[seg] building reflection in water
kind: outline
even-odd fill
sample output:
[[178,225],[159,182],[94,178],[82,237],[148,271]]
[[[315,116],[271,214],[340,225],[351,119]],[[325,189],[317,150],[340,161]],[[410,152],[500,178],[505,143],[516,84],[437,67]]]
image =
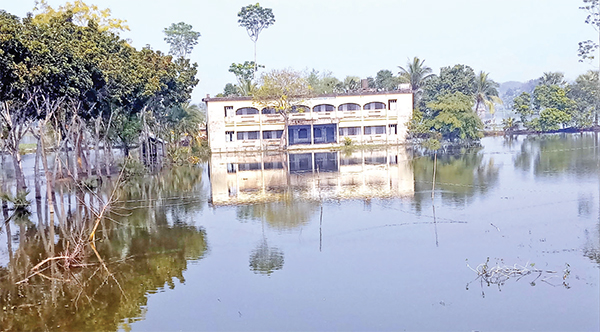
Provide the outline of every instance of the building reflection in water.
[[399,146],[382,150],[348,151],[310,151],[287,153],[213,154],[209,164],[211,188],[211,201],[213,205],[241,204],[274,201],[280,200],[284,194],[293,191],[295,197],[314,200],[331,199],[362,199],[396,197],[414,197],[414,175],[412,163],[405,147]]

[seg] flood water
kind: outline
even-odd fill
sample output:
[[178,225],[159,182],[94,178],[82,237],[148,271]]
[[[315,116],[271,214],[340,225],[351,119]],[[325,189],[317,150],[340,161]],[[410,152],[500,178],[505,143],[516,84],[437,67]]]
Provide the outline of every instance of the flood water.
[[[32,204],[32,215],[13,218],[0,228],[0,330],[101,330],[144,331],[294,330],[521,331],[600,331],[600,148],[598,135],[587,133],[508,138],[494,137],[482,139],[482,147],[433,156],[401,147],[361,151],[321,151],[260,155],[215,155],[200,167],[182,167],[118,186],[115,207],[99,229],[97,247],[108,268],[100,269],[93,255],[86,258],[91,267],[77,267],[57,277],[55,266],[23,283],[15,284],[31,274],[32,267],[50,255],[67,251],[76,235],[92,223],[77,204],[90,198],[62,194],[71,219],[50,229],[43,202]],[[113,188],[108,183],[97,194],[105,199]],[[32,174],[33,156],[25,156],[25,168]]]

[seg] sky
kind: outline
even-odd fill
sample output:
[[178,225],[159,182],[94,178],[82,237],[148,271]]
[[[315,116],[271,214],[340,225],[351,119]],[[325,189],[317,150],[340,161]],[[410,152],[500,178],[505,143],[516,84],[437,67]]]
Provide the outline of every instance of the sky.
[[[347,76],[374,77],[379,70],[388,69],[397,74],[399,66],[405,66],[409,58],[418,56],[438,74],[440,67],[462,64],[469,65],[476,71],[489,72],[491,78],[498,82],[525,81],[536,78],[549,71],[562,71],[569,81],[590,69],[597,69],[590,62],[579,63],[577,55],[578,42],[589,39],[598,40],[598,33],[585,23],[586,13],[579,9],[583,0],[305,0],[301,1],[281,0],[262,0],[259,5],[272,9],[276,20],[275,24],[262,31],[257,42],[257,62],[265,66],[265,70],[289,68],[296,70],[330,72],[340,80]],[[163,29],[174,23],[184,21],[202,34],[190,57],[192,61],[197,62],[199,83],[193,92],[192,101],[197,103],[208,94],[215,96],[229,82],[235,83],[235,76],[227,71],[231,64],[253,60],[253,44],[244,28],[237,24],[237,14],[242,7],[255,2],[247,0],[172,0],[166,1],[144,0],[84,0],[84,2],[111,9],[113,17],[127,20],[130,30],[121,33],[122,38],[128,38],[137,49],[149,45],[154,49],[168,52],[169,48],[164,39]],[[34,0],[0,0],[0,9],[21,17],[32,11]],[[49,4],[56,8],[66,1],[48,0]]]

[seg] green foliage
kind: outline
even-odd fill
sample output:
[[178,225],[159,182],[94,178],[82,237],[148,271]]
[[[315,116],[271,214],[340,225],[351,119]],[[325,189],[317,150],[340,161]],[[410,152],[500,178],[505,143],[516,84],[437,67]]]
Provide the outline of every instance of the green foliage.
[[519,123],[516,119],[512,117],[507,117],[509,118],[505,118],[502,120],[503,130],[505,133],[509,134],[513,132],[518,129]]
[[434,138],[429,138],[429,139],[422,143],[422,146],[429,150],[435,151],[441,149],[441,145],[440,141]]
[[[567,96],[568,90],[557,85],[540,84],[534,88],[533,95],[524,92],[513,100],[513,111],[520,116],[521,122],[527,129],[537,131],[548,131],[557,130],[568,125],[573,120],[573,115],[577,110],[575,102]],[[562,75],[552,75],[546,72],[546,79],[540,79],[541,82],[549,82],[553,83],[562,80]]]
[[231,83],[227,83],[224,88],[223,92],[219,94],[217,94],[217,97],[222,97],[239,96],[239,91],[236,85],[235,85]]
[[112,133],[120,142],[124,146],[125,155],[128,156],[129,149],[134,143],[138,141],[142,129],[142,125],[139,117],[136,115],[122,113],[118,113],[112,121],[111,125]]
[[243,27],[247,30],[249,36],[253,42],[257,41],[260,33],[263,29],[269,27],[275,23],[275,19],[271,8],[264,8],[259,5],[259,2],[254,5],[249,5],[241,8],[240,12],[237,14],[238,18],[238,24]]
[[389,70],[381,70],[378,71],[374,80],[374,85],[377,90],[382,91],[388,91],[397,90],[399,84],[405,81],[402,77],[394,77],[392,72]]
[[139,179],[140,178],[147,174],[147,170],[143,163],[136,159],[131,158],[127,158],[119,164],[120,172],[122,172],[122,180],[126,182]]
[[436,100],[431,102],[426,105],[431,112],[429,116],[424,118],[424,124],[432,131],[441,133],[443,138],[449,140],[476,140],[482,137],[483,124],[473,110],[473,102],[471,97],[459,92],[452,93],[438,96]]
[[257,87],[254,81],[254,74],[257,68],[264,68],[264,65],[258,65],[253,61],[246,61],[242,64],[232,63],[228,71],[235,75],[238,84],[233,86],[236,91],[235,95],[242,96],[251,96],[254,92]]
[[423,92],[423,85],[430,79],[434,76],[430,67],[424,65],[425,60],[422,60],[415,56],[412,61],[408,60],[406,67],[399,66],[400,72],[398,73],[404,82],[408,82],[411,86],[413,94],[413,110],[418,104],[419,106],[419,101]]
[[313,90],[316,95],[331,94],[337,91],[337,87],[343,83],[332,75],[331,71],[326,71],[320,74],[319,72],[314,69],[307,75],[306,74],[306,79],[309,85]]
[[420,102],[420,108],[425,110],[427,103],[434,101],[439,96],[459,92],[466,96],[473,98],[477,90],[475,73],[471,67],[464,65],[456,65],[452,67],[441,67],[439,76],[432,76],[428,79],[423,88],[423,96]]
[[345,147],[351,147],[353,144],[353,140],[349,137],[346,136],[344,139],[344,143],[343,141]]
[[37,148],[37,144],[36,143],[32,143],[30,144],[19,144],[19,152],[22,156],[23,155],[35,152]]
[[275,22],[274,14],[272,13],[272,9],[268,8],[264,8],[259,5],[259,2],[254,5],[249,5],[241,8],[237,15],[238,17],[238,24],[245,28],[250,38],[254,44],[254,61],[255,65],[254,69],[255,73],[257,69],[256,65],[257,61],[256,56],[256,44],[260,33],[264,29],[274,24]]
[[560,125],[566,125],[571,119],[571,115],[565,112],[565,111],[554,108],[546,108],[540,112],[539,118],[535,119],[532,124],[532,128],[537,131],[549,131],[556,130],[560,129]]
[[521,123],[525,125],[529,122],[532,115],[534,114],[531,105],[531,100],[532,98],[530,94],[526,92],[522,92],[519,96],[515,97],[513,101],[512,111],[519,115],[521,120]]
[[239,83],[247,81],[253,81],[255,68],[264,68],[264,65],[257,65],[252,61],[245,61],[243,64],[239,63],[232,63],[228,71],[234,74]]
[[476,83],[475,98],[475,111],[478,112],[480,111],[480,106],[482,106],[486,109],[493,115],[495,112],[495,104],[501,104],[502,100],[498,96],[498,92],[499,84],[496,82],[488,78],[489,74],[482,71],[477,75],[475,83]]
[[576,79],[575,84],[571,85],[566,95],[573,100],[576,104],[573,114],[573,121],[576,127],[581,128],[587,128],[598,124],[598,116],[600,101],[600,96],[598,87],[599,83],[598,76],[598,71],[589,71],[586,73],[581,75]]
[[198,39],[201,35],[200,33],[192,30],[192,25],[182,22],[177,23],[173,23],[167,28],[163,30],[165,36],[164,40],[170,45],[170,49],[169,53],[177,57],[187,57],[192,51],[194,46],[198,44]]
[[564,79],[564,74],[560,72],[544,72],[542,76],[538,79],[538,85],[545,85],[549,86],[554,85],[561,87],[565,87],[567,83]]
[[15,196],[8,193],[4,193],[0,192],[0,199],[8,202],[12,204],[12,209],[16,211],[23,211],[28,209],[32,202],[27,199],[28,191],[18,191]]
[[567,91],[563,88],[556,85],[539,85],[534,89],[533,96],[533,107],[535,111],[540,111],[546,108],[555,108],[565,112],[570,113],[575,104],[571,99],[567,97]]
[[356,76],[347,76],[344,80],[343,82],[340,82],[335,86],[334,91],[336,93],[350,93],[355,92],[361,89],[361,81],[360,77]]

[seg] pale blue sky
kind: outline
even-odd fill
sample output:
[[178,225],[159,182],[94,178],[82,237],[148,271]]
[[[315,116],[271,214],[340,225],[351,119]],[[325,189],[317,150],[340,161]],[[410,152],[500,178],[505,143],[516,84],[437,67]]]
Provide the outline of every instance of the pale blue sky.
[[[346,75],[373,76],[381,69],[388,69],[396,73],[399,65],[404,65],[409,57],[420,56],[437,73],[440,67],[462,63],[487,72],[498,82],[513,80],[524,81],[538,77],[545,71],[563,71],[571,81],[586,70],[594,68],[590,63],[578,63],[577,47],[578,41],[597,38],[596,32],[584,22],[586,14],[578,9],[583,0],[372,0],[368,1],[340,0],[311,0],[305,1],[265,0],[260,2],[261,6],[272,8],[276,19],[275,24],[262,32],[258,41],[258,63],[266,65],[266,70],[283,68],[328,70],[342,80]],[[253,59],[253,45],[244,29],[237,24],[237,12],[244,6],[255,2],[248,0],[195,0],[171,0],[167,1],[139,0],[85,0],[102,8],[111,8],[114,17],[128,20],[131,31],[121,33],[124,38],[130,38],[137,49],[149,43],[153,48],[168,52],[168,46],[163,40],[162,30],[174,22],[185,21],[202,34],[190,58],[199,64],[198,77],[200,81],[193,94],[193,102],[199,102],[208,92],[212,96],[220,92],[226,83],[235,81],[235,77],[227,71],[231,63]],[[21,17],[33,8],[34,0],[0,0],[0,8]],[[56,7],[66,1],[49,0],[49,4]]]

